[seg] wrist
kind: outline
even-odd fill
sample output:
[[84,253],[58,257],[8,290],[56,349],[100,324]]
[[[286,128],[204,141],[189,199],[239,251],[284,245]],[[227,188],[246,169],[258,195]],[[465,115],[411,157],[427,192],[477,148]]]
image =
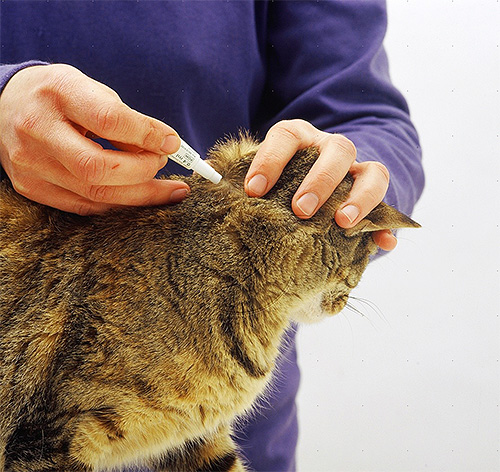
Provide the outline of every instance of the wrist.
[[28,61],[16,64],[6,64],[0,66],[0,93],[1,93],[11,78],[18,72],[29,67],[41,65],[48,65],[48,63],[42,61],[32,60],[33,61]]

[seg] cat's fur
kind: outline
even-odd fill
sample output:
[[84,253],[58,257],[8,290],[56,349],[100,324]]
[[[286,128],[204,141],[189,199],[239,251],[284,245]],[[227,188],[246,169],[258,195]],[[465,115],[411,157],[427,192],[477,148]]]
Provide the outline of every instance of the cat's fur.
[[243,180],[258,145],[249,139],[222,143],[211,152],[211,164],[225,177],[217,186],[196,175],[185,179],[192,189],[186,200],[174,206],[123,209],[100,216],[82,217],[65,213],[28,201],[14,192],[7,181],[0,188],[0,471],[17,472],[107,471],[128,464],[144,464],[157,471],[244,471],[229,434],[234,418],[247,412],[270,378],[279,350],[280,340],[292,317],[302,319],[320,312],[336,313],[344,306],[349,292],[358,282],[371,254],[377,250],[369,231],[383,228],[416,227],[414,222],[383,203],[353,230],[344,231],[334,223],[334,212],[351,187],[352,179],[347,177],[313,219],[301,220],[291,212],[291,198],[318,154],[313,148],[298,152],[272,190],[263,198],[248,198],[243,189]]

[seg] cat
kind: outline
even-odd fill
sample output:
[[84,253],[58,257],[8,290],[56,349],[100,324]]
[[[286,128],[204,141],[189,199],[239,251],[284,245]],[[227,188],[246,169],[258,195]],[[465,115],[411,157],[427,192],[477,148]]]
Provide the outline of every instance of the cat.
[[318,155],[316,148],[300,150],[287,166],[277,184],[263,198],[249,198],[242,183],[259,143],[244,136],[219,143],[209,152],[210,163],[224,178],[217,186],[195,174],[183,178],[192,189],[188,197],[178,205],[114,210],[102,215],[81,217],[34,203],[17,194],[6,179],[0,186],[0,472],[73,472],[118,470],[127,465],[147,466],[154,471],[245,471],[245,467],[230,436],[234,419],[246,414],[269,382],[280,347],[280,339],[292,320],[305,321],[341,311],[352,288],[357,284],[376,246],[370,232],[385,228],[418,227],[416,223],[383,202],[352,230],[338,228],[333,215],[348,193],[353,179],[348,175],[314,217],[308,220],[296,218],[291,209],[291,198]]

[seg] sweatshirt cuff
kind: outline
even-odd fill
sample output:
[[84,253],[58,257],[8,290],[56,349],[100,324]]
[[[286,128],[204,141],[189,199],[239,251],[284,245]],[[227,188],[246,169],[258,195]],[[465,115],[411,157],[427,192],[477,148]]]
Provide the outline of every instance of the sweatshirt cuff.
[[48,63],[42,61],[33,60],[15,64],[4,64],[0,65],[0,94],[5,87],[7,83],[12,77],[16,73],[23,69],[31,66],[40,65],[47,65]]

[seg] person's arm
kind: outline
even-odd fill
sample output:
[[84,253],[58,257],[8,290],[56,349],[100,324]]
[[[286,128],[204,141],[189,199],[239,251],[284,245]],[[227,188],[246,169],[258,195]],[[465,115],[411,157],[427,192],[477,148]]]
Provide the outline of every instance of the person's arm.
[[[292,205],[298,216],[307,217],[297,204],[306,193],[314,195],[309,200],[310,206],[314,206],[314,197],[318,202],[312,215],[329,196],[348,170],[355,176],[355,185],[348,200],[342,207],[348,215],[338,212],[336,219],[341,226],[348,227],[353,226],[383,199],[409,215],[422,190],[424,181],[421,163],[421,153],[417,133],[411,122],[406,102],[390,81],[387,60],[382,44],[387,24],[385,4],[383,0],[337,1],[324,2],[276,2],[269,5],[267,62],[268,76],[265,101],[266,117],[257,125],[263,131],[271,126],[263,145],[248,174],[247,191],[250,195],[258,195],[248,184],[255,175],[263,175],[267,181],[264,191],[268,191],[277,179],[284,166],[298,148],[316,144],[321,150],[320,160],[298,190]],[[306,122],[292,120],[299,117]],[[349,212],[358,209],[358,215]]]
[[[35,65],[40,65],[44,64],[44,62],[32,60],[16,64],[0,64],[0,96],[7,83],[12,77],[16,73],[25,68]],[[3,169],[0,163],[0,181],[6,175],[3,170]]]
[[[6,84],[0,94],[0,163],[17,191],[28,198],[65,211],[83,214],[97,213],[121,205],[151,205],[176,202],[187,196],[188,187],[185,183],[154,179],[157,172],[167,161],[166,155],[177,151],[181,142],[176,132],[165,124],[129,108],[112,89],[90,78],[71,66],[59,64],[42,65],[26,64],[3,69]],[[107,150],[90,138],[95,136],[107,139],[120,150]]]

